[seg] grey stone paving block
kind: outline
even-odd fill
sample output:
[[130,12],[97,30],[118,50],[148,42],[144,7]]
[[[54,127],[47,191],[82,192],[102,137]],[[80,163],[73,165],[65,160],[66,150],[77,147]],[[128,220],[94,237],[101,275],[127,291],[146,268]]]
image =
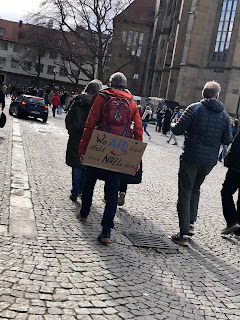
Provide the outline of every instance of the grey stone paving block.
[[17,313],[17,312],[9,310],[5,310],[1,312],[0,313],[0,318],[14,319],[16,317]]
[[10,207],[10,219],[22,220],[33,221],[35,222],[35,218],[34,213],[32,208],[25,208],[14,206],[15,207]]
[[29,190],[29,183],[25,181],[15,181],[11,183],[11,187],[15,189],[19,189],[23,190],[21,189],[25,190]]
[[10,205],[14,207],[25,208],[31,209],[32,207],[32,202],[30,198],[23,197],[19,196],[11,196],[10,201]]
[[[7,234],[8,228],[8,226],[6,225],[0,225],[0,234]],[[1,254],[0,256],[1,258]]]
[[92,320],[92,317],[91,317],[87,315],[77,315],[77,319],[80,320]]
[[90,315],[91,314],[90,309],[86,308],[76,308],[74,309],[77,315]]
[[48,308],[47,310],[49,314],[56,315],[61,315],[63,312],[61,308],[56,308],[50,307],[52,308]]
[[21,221],[17,219],[10,219],[10,223],[9,230],[10,233],[15,235],[28,238],[32,238],[37,237],[37,231],[35,222],[31,221]]
[[28,320],[43,320],[44,319],[43,316],[39,315],[29,315],[29,316]]

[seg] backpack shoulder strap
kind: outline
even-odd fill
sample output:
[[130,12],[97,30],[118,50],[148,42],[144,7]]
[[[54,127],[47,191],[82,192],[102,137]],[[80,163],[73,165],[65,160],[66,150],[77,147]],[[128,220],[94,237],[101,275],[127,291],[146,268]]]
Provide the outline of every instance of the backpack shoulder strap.
[[98,93],[101,97],[102,95],[105,99],[110,100],[110,98],[113,96],[111,94],[105,91],[101,91]]

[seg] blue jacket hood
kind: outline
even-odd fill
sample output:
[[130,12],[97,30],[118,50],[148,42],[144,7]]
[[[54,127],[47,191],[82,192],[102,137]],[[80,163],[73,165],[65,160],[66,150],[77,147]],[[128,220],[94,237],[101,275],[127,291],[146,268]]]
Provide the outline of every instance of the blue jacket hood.
[[218,113],[223,111],[224,110],[224,106],[222,102],[221,101],[214,98],[209,98],[211,99],[205,99],[201,100],[201,103],[208,107],[211,110]]

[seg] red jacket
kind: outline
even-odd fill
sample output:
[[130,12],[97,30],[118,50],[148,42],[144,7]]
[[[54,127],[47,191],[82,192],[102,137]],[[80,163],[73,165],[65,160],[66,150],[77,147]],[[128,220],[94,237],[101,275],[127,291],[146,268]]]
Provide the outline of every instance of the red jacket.
[[[80,144],[79,149],[79,154],[85,154],[88,144],[92,134],[92,132],[100,121],[106,102],[106,98],[102,95],[98,95],[93,97],[94,101],[88,117]],[[114,96],[122,97],[130,100],[130,106],[131,112],[130,117],[132,118],[129,120],[134,122],[134,126],[133,133],[136,140],[142,141],[143,130],[141,118],[136,103],[132,100],[134,96],[122,90],[114,89],[103,90]]]
[[54,106],[60,106],[61,104],[60,99],[57,91],[51,100],[51,104]]

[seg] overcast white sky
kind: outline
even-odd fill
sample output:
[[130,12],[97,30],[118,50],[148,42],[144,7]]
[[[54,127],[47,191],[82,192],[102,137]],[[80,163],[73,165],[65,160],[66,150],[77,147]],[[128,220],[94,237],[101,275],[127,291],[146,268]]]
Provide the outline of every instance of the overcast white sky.
[[36,9],[41,2],[41,0],[1,0],[0,11],[0,18],[6,20],[14,21],[17,22],[20,20],[24,20],[24,16],[26,15],[28,11],[32,11]]

